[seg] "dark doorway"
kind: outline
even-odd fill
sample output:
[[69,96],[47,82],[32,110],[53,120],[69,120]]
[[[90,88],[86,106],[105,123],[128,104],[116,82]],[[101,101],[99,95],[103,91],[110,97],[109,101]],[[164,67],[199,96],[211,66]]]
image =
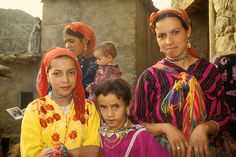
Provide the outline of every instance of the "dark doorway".
[[33,101],[33,92],[21,92],[21,96],[20,99],[21,97],[20,104],[20,108],[22,109],[26,108],[28,104],[32,101]]

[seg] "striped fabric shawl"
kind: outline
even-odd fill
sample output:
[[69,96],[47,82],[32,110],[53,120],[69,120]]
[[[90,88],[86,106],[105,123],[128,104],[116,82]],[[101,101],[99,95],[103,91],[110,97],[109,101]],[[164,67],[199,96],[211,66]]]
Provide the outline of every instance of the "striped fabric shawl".
[[168,93],[162,102],[161,107],[161,108],[163,112],[166,116],[170,115],[173,119],[176,119],[175,110],[179,109],[178,110],[183,112],[182,123],[182,130],[183,134],[187,137],[189,137],[191,133],[196,126],[203,121],[205,121],[207,115],[206,112],[206,107],[203,92],[200,85],[194,76],[189,74],[185,72],[178,73],[175,69],[169,66],[165,65],[160,62],[156,63],[153,67],[159,70],[161,70],[171,74],[176,80],[174,85],[173,87]]

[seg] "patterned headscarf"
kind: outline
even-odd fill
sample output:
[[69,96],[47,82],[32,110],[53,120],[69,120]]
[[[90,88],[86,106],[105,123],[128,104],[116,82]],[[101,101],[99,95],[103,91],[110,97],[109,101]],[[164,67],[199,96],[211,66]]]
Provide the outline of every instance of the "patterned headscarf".
[[[172,13],[176,15],[183,20],[188,27],[191,27],[191,22],[189,17],[185,10],[181,9],[182,8],[177,8],[172,7],[168,8],[161,10],[157,12],[153,12],[150,16],[149,26],[153,33],[155,33],[155,22],[157,18],[161,15],[165,13]],[[199,57],[196,51],[191,47],[189,48],[188,49],[189,53],[193,56],[195,57]]]
[[165,13],[172,13],[176,15],[182,19],[186,24],[187,26],[191,26],[190,18],[189,17],[187,13],[183,9],[171,7],[169,8],[168,8],[161,10],[157,12],[153,12],[150,16],[150,22],[149,24],[152,31],[155,32],[154,27],[155,23],[154,23],[159,16]]
[[85,119],[84,115],[85,111],[85,95],[84,90],[82,84],[82,74],[79,63],[77,62],[77,58],[72,52],[67,49],[61,48],[52,48],[45,53],[42,59],[41,63],[36,82],[36,88],[38,92],[40,98],[42,98],[48,94],[48,86],[47,73],[49,69],[50,63],[51,65],[52,60],[60,56],[67,56],[73,59],[75,63],[76,68],[77,76],[76,84],[72,94],[74,102],[75,112],[74,120],[80,120],[83,124],[85,123]]
[[74,32],[78,32],[80,33],[89,41],[87,49],[90,51],[88,52],[93,52],[96,44],[96,41],[95,34],[91,27],[84,23],[80,22],[71,22],[73,23],[69,23],[65,28],[65,29],[69,29],[73,31]]

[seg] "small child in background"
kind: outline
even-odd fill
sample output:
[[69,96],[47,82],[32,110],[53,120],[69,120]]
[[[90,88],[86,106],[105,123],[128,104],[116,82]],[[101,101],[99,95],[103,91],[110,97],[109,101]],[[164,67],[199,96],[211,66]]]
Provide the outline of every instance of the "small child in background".
[[131,90],[127,82],[120,78],[114,78],[112,79],[108,79],[102,82],[96,86],[95,93],[96,101],[102,117],[105,122],[101,126],[99,129],[99,132],[101,136],[101,146],[104,152],[104,157],[149,157],[153,156],[168,157],[172,157],[148,132],[145,128],[138,124],[133,124],[128,120],[127,115],[131,106]]
[[102,81],[113,77],[120,77],[122,74],[121,69],[120,71],[119,66],[113,63],[115,56],[116,58],[117,53],[117,49],[114,43],[109,41],[103,41],[95,50],[94,55],[96,58],[97,59],[96,62],[99,66],[98,70],[96,72],[95,78],[93,83],[89,84],[87,88],[86,87],[86,91],[90,93],[90,95],[88,99],[93,100],[94,98],[94,90],[97,84]]

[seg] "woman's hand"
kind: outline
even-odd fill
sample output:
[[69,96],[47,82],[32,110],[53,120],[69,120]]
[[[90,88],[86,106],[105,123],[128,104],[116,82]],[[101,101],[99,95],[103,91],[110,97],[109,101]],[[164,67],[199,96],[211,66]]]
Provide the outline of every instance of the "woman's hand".
[[175,157],[186,157],[187,154],[188,142],[187,140],[180,130],[171,124],[169,123],[143,123],[142,125],[146,127],[149,132],[155,136],[158,136],[162,134],[165,134],[171,146],[172,151],[172,155]]
[[70,150],[70,152],[73,156],[74,157],[101,157],[103,156],[103,152],[101,148],[98,146],[94,146],[90,145],[88,146],[81,146],[81,147]]
[[187,153],[187,157],[191,157],[194,151],[195,157],[210,157],[209,146],[208,135],[209,126],[203,123],[202,123],[196,126],[198,127],[195,128],[190,136],[189,143],[189,145]]

